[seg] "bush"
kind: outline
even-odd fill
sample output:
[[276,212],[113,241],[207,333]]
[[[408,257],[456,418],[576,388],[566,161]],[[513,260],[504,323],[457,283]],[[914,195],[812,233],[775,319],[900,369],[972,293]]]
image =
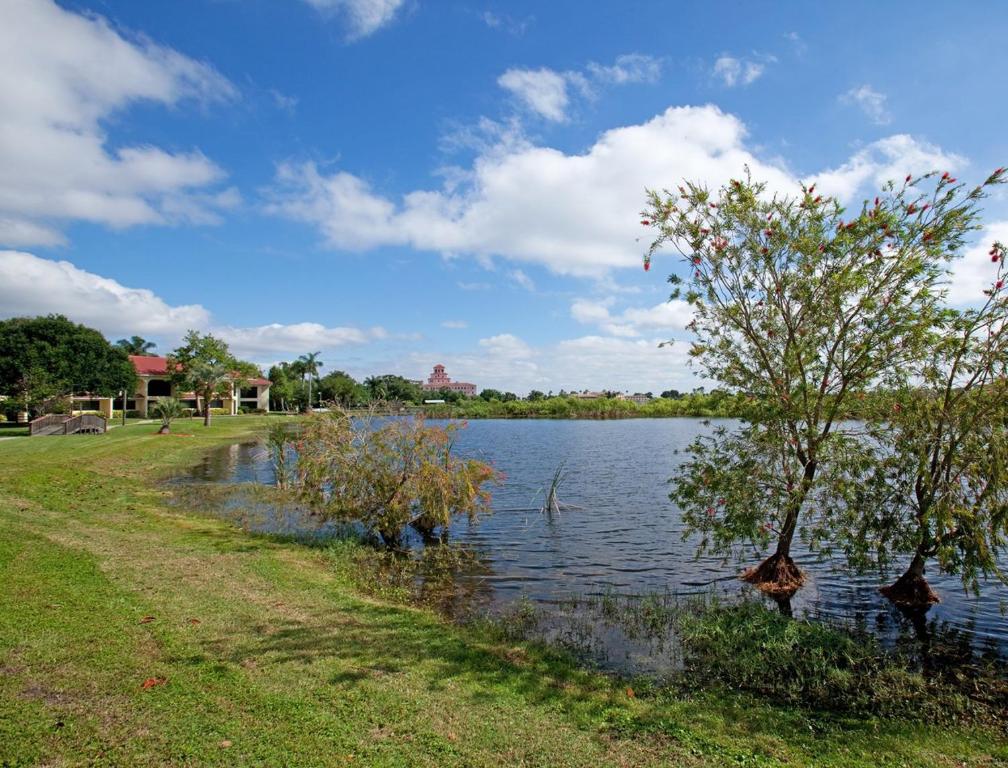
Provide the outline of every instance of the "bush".
[[296,473],[300,495],[318,512],[325,517],[361,523],[367,530],[377,533],[388,546],[399,546],[407,525],[414,528],[427,540],[439,526],[443,533],[455,515],[467,515],[471,520],[489,508],[489,492],[483,487],[497,479],[497,473],[488,465],[480,461],[458,458],[452,454],[453,434],[457,427],[428,427],[422,418],[397,419],[374,425],[363,419],[353,419],[346,413],[335,411],[331,413],[315,413],[308,417],[297,445],[298,455]]
[[1001,717],[1008,703],[1008,690],[1001,670],[949,665],[925,673],[918,669],[918,660],[881,647],[875,637],[829,626],[819,621],[790,619],[757,603],[747,602],[733,606],[715,605],[681,612],[675,619],[683,650],[684,676],[694,687],[710,683],[753,692],[787,704],[884,716],[904,716],[933,721]]

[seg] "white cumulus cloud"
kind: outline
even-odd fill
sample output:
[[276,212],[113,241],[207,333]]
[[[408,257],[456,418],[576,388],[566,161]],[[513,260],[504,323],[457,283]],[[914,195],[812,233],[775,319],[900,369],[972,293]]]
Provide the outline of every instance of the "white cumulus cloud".
[[856,192],[866,186],[871,186],[877,189],[889,180],[900,181],[908,174],[917,174],[935,170],[959,171],[968,164],[966,158],[944,150],[937,146],[917,139],[907,134],[897,134],[871,143],[859,150],[847,161],[837,168],[824,171],[814,176],[811,180],[823,191],[848,201],[852,199]]
[[[377,192],[367,181],[344,170],[325,175],[313,162],[281,164],[267,203],[267,211],[315,226],[332,249],[364,250],[384,245],[400,245],[451,255],[468,254],[481,259],[496,257],[542,265],[556,273],[597,276],[619,267],[639,268],[647,236],[638,223],[646,188],[672,187],[685,178],[718,187],[749,168],[756,179],[766,180],[771,191],[795,194],[798,180],[781,162],[762,159],[747,145],[745,125],[736,117],[710,105],[674,107],[644,123],[607,130],[583,154],[568,154],[550,147],[508,140],[479,152],[471,168],[461,169],[440,189],[413,190],[396,200]],[[866,145],[840,166],[810,176],[825,190],[849,202],[857,192],[914,171],[962,168],[965,159],[902,133]]]
[[529,109],[550,121],[561,122],[567,119],[566,111],[569,99],[567,90],[568,78],[564,75],[547,68],[535,69],[513,69],[508,70],[498,78],[498,85],[511,93]]
[[331,327],[311,322],[243,327],[215,323],[210,311],[199,304],[172,306],[149,289],[127,287],[116,281],[81,269],[69,262],[46,259],[21,251],[0,251],[0,318],[62,313],[74,321],[96,328],[112,339],[136,334],[158,342],[160,350],[167,351],[190,329],[213,333],[226,340],[236,354],[261,362],[273,361],[279,356],[290,357],[309,349],[330,349],[387,338],[383,328]]
[[128,39],[100,16],[75,14],[48,0],[6,0],[0,30],[0,243],[10,246],[49,245],[63,242],[62,225],[77,219],[114,227],[192,221],[199,223],[216,220],[215,197],[204,190],[222,181],[225,172],[198,150],[171,152],[148,144],[110,147],[102,122],[135,102],[152,102],[172,106],[185,99],[229,100],[237,94],[232,84],[211,67],[144,38]]
[[612,312],[611,308],[615,302],[613,297],[601,299],[576,299],[571,306],[571,316],[580,323],[594,325],[607,334],[620,337],[636,337],[657,332],[672,333],[682,333],[692,318],[692,311],[689,303],[678,299],[661,303],[650,307],[630,307],[616,313]]

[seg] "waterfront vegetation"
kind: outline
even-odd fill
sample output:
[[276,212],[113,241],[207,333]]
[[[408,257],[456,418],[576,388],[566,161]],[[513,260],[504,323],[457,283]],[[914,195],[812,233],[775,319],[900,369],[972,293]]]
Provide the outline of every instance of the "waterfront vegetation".
[[[672,497],[682,511],[687,532],[700,535],[700,549],[728,556],[775,545],[769,557],[747,571],[745,578],[769,594],[786,596],[800,588],[805,577],[790,555],[796,535],[815,548],[828,548],[846,528],[851,532],[841,544],[852,565],[905,554],[914,555],[907,573],[887,591],[894,600],[921,609],[935,599],[924,578],[924,562],[929,558],[973,588],[981,575],[1008,581],[998,559],[1008,543],[1008,479],[1004,471],[1008,406],[1002,386],[1008,370],[1008,292],[1005,288],[1005,247],[997,241],[990,247],[990,275],[979,308],[961,312],[944,305],[950,263],[980,224],[980,202],[1008,179],[1000,167],[974,187],[958,181],[947,172],[906,176],[902,183],[887,182],[875,198],[848,212],[838,200],[802,185],[795,195],[768,194],[766,185],[745,176],[714,190],[689,181],[673,192],[650,192],[642,224],[656,233],[644,266],[667,245],[679,253],[691,277],[670,276],[674,299],[682,295],[691,308],[691,358],[707,377],[755,398],[743,430],[720,429],[697,438],[672,481]],[[863,408],[858,400],[874,393],[895,395],[887,412]],[[867,415],[865,423],[844,423],[857,410]]]
[[[932,695],[913,672],[879,674],[866,648],[852,646],[835,631],[777,617],[761,608],[698,614],[695,677],[679,684],[620,679],[584,669],[571,654],[521,639],[520,604],[510,620],[452,625],[428,610],[406,604],[412,580],[391,580],[380,564],[396,557],[352,538],[315,546],[243,532],[211,515],[214,502],[163,480],[195,462],[203,453],[275,423],[264,417],[222,418],[190,435],[157,435],[157,424],[128,425],[103,435],[0,440],[0,765],[63,764],[536,765],[987,766],[1008,759],[997,701],[973,701],[945,686]],[[932,704],[913,712],[858,704],[870,691],[881,701],[894,701],[910,686]],[[855,698],[809,696],[823,681]],[[787,691],[758,690],[745,679],[786,686]],[[729,658],[734,664],[717,678],[715,661]]]

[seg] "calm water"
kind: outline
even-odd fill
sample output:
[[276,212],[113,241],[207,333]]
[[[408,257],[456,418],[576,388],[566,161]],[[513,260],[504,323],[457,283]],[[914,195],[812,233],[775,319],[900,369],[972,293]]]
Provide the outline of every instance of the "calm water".
[[[548,607],[573,594],[601,595],[613,591],[629,594],[670,591],[678,594],[717,591],[731,596],[740,593],[739,563],[712,557],[697,558],[693,541],[684,541],[679,509],[668,499],[668,480],[687,446],[699,432],[711,428],[699,419],[610,420],[606,421],[478,420],[459,432],[457,451],[490,462],[506,476],[493,495],[494,514],[471,526],[466,520],[454,524],[452,538],[476,547],[485,558],[488,571],[472,577],[487,601],[498,606],[524,596]],[[845,622],[870,631],[890,642],[913,634],[911,625],[876,592],[886,579],[877,575],[851,576],[839,560],[825,561],[800,549],[794,556],[810,578],[790,603],[794,614]],[[944,600],[927,615],[928,623],[966,636],[974,646],[994,645],[1008,649],[1008,624],[1002,613],[1002,601],[1008,599],[1008,587],[987,583],[979,596],[965,593],[957,579],[933,575],[928,578]],[[272,473],[264,448],[244,443],[215,453],[193,471],[202,480],[233,482],[272,482]],[[318,529],[318,524],[288,510],[246,523],[259,530],[290,533]],[[538,507],[555,470],[563,462],[567,473],[559,491],[560,501],[580,507],[549,517],[519,508]],[[760,553],[752,553],[742,565],[758,563]]]

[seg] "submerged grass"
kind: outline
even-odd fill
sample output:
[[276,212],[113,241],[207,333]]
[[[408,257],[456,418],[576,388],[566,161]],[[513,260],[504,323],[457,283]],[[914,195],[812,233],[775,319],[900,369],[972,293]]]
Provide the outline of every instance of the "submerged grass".
[[991,766],[1008,760],[1005,737],[1000,728],[958,724],[938,729],[910,719],[813,711],[718,687],[685,691],[627,683],[581,669],[569,656],[477,626],[455,627],[429,611],[400,604],[395,581],[367,595],[359,588],[361,565],[375,553],[350,539],[314,548],[245,532],[171,501],[179,490],[159,482],[212,448],[266,426],[266,419],[239,417],[194,430],[194,437],[154,436],[153,425],[119,428],[107,434],[0,441],[0,766],[54,765],[585,766],[662,765]]

